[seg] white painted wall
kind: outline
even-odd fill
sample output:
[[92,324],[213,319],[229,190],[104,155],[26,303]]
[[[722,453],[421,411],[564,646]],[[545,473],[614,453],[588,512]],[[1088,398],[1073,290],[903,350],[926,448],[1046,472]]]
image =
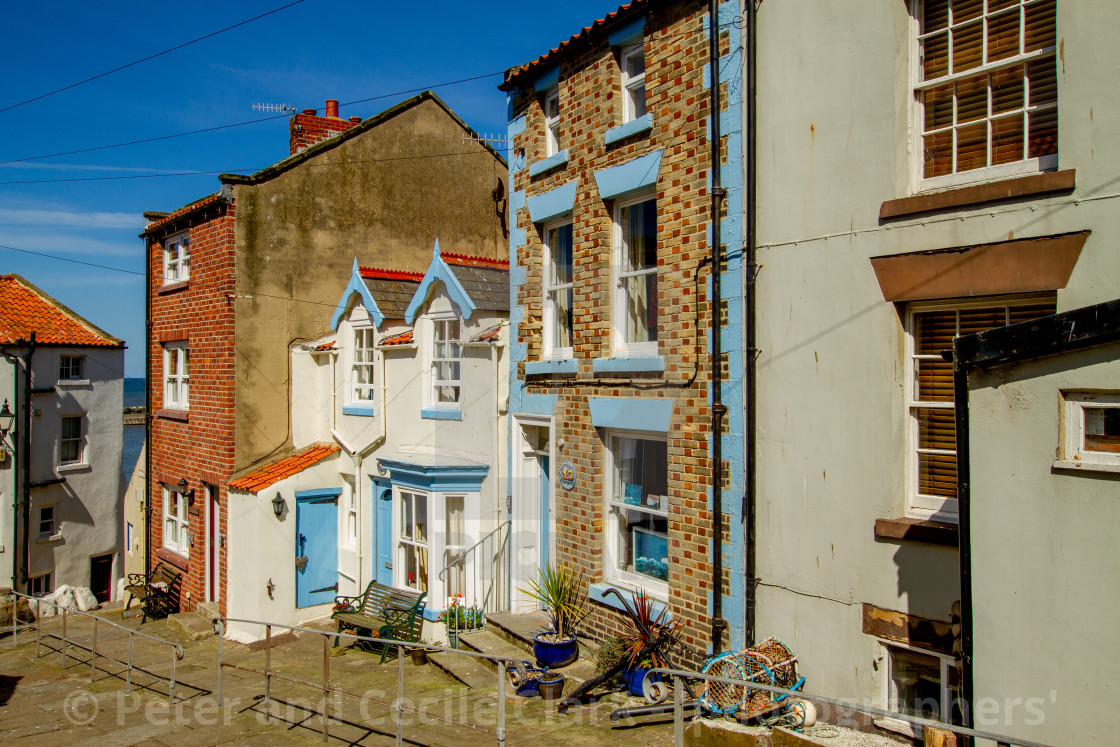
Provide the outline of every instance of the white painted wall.
[[[112,594],[123,571],[122,545],[123,521],[120,501],[121,463],[123,440],[123,349],[39,347],[35,352],[32,363],[32,381],[35,388],[54,387],[55,392],[33,395],[31,471],[32,482],[65,477],[66,483],[31,490],[32,503],[30,576],[53,573],[52,585],[90,586],[90,557],[113,554]],[[10,432],[4,444],[9,449],[8,458],[0,463],[0,544],[5,550],[0,556],[0,584],[9,585],[12,574],[14,480],[19,468],[13,449],[20,437]],[[78,465],[59,466],[59,443],[62,416],[83,415],[83,462]],[[84,380],[59,383],[59,355],[84,355]],[[13,363],[0,357],[0,401],[7,398],[15,411]],[[53,538],[38,537],[39,511],[41,506],[55,506],[56,533]],[[18,377],[20,406],[15,428],[22,427],[22,375]]]
[[1120,547],[1115,538],[1120,522],[1120,474],[1053,469],[1061,435],[1059,396],[1060,390],[1120,390],[1120,344],[974,373],[970,395],[975,675],[976,705],[980,728],[1049,744],[1114,745],[1114,728],[1099,715],[1113,710],[1120,681],[1120,649],[1114,632],[1120,612]]
[[[296,609],[296,491],[339,487],[338,453],[261,491],[258,495],[235,489],[229,491],[227,597],[227,617],[265,621],[296,626],[331,615],[331,604]],[[231,623],[229,629],[234,639],[247,642],[264,638],[263,626]],[[278,493],[283,496],[287,509],[279,520],[275,515],[272,501]],[[270,580],[275,584],[273,595],[269,597],[267,586]],[[340,527],[342,523],[343,502],[339,500]],[[345,595],[353,593],[340,586],[339,594]]]
[[957,551],[916,542],[877,542],[872,531],[875,519],[904,515],[907,477],[904,337],[899,310],[883,299],[868,257],[1092,229],[1067,288],[1058,293],[1059,311],[1115,298],[1120,283],[1120,252],[1115,251],[1119,212],[1120,98],[1111,93],[1120,60],[1112,29],[1120,27],[1120,4],[1063,2],[1059,6],[1059,169],[1077,169],[1075,193],[879,222],[882,201],[912,195],[911,153],[919,141],[911,132],[912,21],[907,2],[892,0],[848,4],[792,0],[758,7],[758,260],[761,268],[757,277],[758,356],[758,638],[775,633],[793,645],[812,691],[882,705],[886,672],[877,640],[861,633],[861,602],[945,621],[958,592]]

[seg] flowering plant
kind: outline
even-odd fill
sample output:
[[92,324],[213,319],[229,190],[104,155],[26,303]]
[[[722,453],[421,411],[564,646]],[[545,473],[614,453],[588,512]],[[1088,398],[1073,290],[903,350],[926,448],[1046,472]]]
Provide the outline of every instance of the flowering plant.
[[461,594],[454,594],[449,599],[448,607],[437,616],[437,621],[445,623],[449,631],[462,631],[479,630],[485,627],[484,613],[482,608],[476,603],[467,607]]

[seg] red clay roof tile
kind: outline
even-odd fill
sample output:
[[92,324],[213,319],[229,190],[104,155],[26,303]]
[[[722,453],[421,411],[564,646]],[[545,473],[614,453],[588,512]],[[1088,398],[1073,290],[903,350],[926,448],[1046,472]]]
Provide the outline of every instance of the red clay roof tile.
[[32,333],[36,333],[36,343],[79,346],[118,347],[123,345],[122,341],[114,338],[60,304],[48,295],[18,275],[0,275],[0,344],[29,340]]
[[283,479],[300,472],[339,450],[338,445],[324,444],[316,444],[294,454],[258,468],[251,472],[230,482],[228,488],[257,493]]
[[409,344],[413,342],[413,331],[411,330],[382,339],[380,344],[384,346],[392,346]]

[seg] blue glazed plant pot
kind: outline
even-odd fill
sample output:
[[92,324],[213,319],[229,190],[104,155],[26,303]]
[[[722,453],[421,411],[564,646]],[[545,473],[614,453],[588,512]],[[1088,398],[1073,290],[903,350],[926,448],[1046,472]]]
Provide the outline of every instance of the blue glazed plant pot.
[[[643,684],[648,668],[640,667],[625,670],[623,674],[625,684],[630,694],[636,696],[644,696]],[[660,674],[656,674],[651,677],[651,682],[660,682],[661,678]]]
[[566,666],[577,660],[579,653],[577,638],[573,635],[569,636],[569,640],[554,643],[541,639],[547,635],[553,635],[547,632],[535,635],[533,639],[533,650],[538,664],[543,667],[554,669]]

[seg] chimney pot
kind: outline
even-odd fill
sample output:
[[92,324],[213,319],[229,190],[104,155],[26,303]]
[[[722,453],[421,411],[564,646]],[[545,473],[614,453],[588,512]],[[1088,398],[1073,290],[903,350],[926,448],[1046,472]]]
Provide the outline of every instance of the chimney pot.
[[328,99],[325,103],[325,112],[324,116],[328,118],[338,118],[338,101],[333,99]]
[[360,123],[363,119],[359,116],[353,116],[349,117],[349,122],[356,124]]
[[303,115],[304,114],[313,116],[316,115],[317,110],[313,108],[306,108],[302,110]]

